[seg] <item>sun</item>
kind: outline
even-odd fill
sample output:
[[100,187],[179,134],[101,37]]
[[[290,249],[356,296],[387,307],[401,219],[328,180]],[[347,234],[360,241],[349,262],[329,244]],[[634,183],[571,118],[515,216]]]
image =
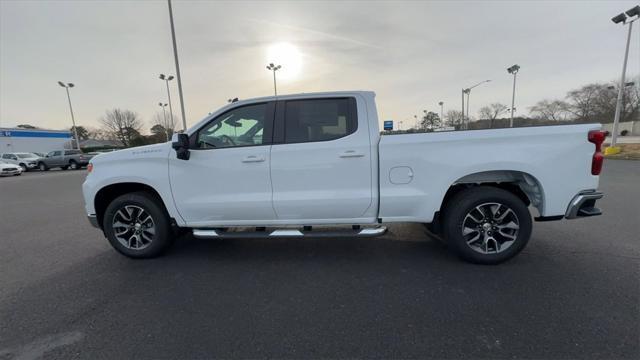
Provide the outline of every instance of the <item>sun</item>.
[[300,76],[302,68],[302,55],[297,47],[287,42],[281,42],[270,45],[267,49],[267,63],[273,63],[277,65],[282,65],[281,69],[277,71],[277,77],[280,79],[294,79]]

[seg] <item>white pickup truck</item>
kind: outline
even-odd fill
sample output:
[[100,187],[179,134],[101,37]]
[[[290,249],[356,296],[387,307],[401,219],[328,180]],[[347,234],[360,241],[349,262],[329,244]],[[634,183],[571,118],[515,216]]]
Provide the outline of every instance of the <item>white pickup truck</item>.
[[392,135],[380,136],[374,92],[350,91],[259,98],[232,103],[211,114],[184,133],[174,135],[172,142],[134,148],[100,155],[92,159],[83,189],[87,215],[91,223],[102,230],[113,247],[126,256],[141,258],[156,256],[165,250],[177,234],[185,230],[200,238],[237,237],[259,237],[374,236],[383,234],[388,223],[423,223],[463,259],[478,263],[498,263],[513,257],[525,247],[531,235],[533,215],[537,221],[568,219],[600,215],[594,203],[604,195],[597,191],[603,157],[600,150],[605,134],[598,124]]

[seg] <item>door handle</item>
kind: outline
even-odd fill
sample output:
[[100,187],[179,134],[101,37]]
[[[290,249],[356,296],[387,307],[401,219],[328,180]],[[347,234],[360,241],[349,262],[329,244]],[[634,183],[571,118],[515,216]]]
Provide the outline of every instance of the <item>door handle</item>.
[[348,158],[359,157],[363,157],[364,155],[364,153],[357,152],[354,150],[348,150],[346,151],[345,151],[339,155],[342,158]]
[[265,160],[265,158],[260,156],[251,155],[243,158],[242,162],[245,163],[260,162],[264,162]]

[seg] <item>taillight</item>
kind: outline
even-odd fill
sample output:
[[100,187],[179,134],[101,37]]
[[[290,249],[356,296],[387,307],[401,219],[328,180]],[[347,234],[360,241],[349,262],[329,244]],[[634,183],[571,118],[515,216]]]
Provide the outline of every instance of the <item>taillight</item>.
[[592,157],[592,166],[591,171],[592,175],[599,175],[601,172],[604,159],[602,152],[602,145],[606,138],[607,132],[598,130],[591,130],[588,134],[588,141],[595,144],[595,151]]
[[93,168],[93,164],[91,163],[90,162],[87,166],[87,172],[90,173],[92,172]]

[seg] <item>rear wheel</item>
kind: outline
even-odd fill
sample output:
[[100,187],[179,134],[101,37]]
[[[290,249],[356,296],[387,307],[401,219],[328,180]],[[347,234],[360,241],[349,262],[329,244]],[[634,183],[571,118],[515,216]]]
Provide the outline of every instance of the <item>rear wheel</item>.
[[172,241],[169,217],[163,207],[156,198],[145,192],[137,192],[123,195],[112,201],[106,209],[103,221],[103,226],[106,237],[115,249],[126,256],[134,258],[151,258],[159,255],[168,248]]
[[76,161],[72,160],[69,163],[69,168],[72,170],[76,170],[78,169],[78,165]]
[[531,216],[526,206],[521,199],[509,192],[501,189],[485,186],[481,186],[462,191],[453,197],[448,203],[444,219],[444,231],[448,243],[458,256],[470,262],[485,264],[497,264],[512,258],[524,249],[530,237],[532,227]]

